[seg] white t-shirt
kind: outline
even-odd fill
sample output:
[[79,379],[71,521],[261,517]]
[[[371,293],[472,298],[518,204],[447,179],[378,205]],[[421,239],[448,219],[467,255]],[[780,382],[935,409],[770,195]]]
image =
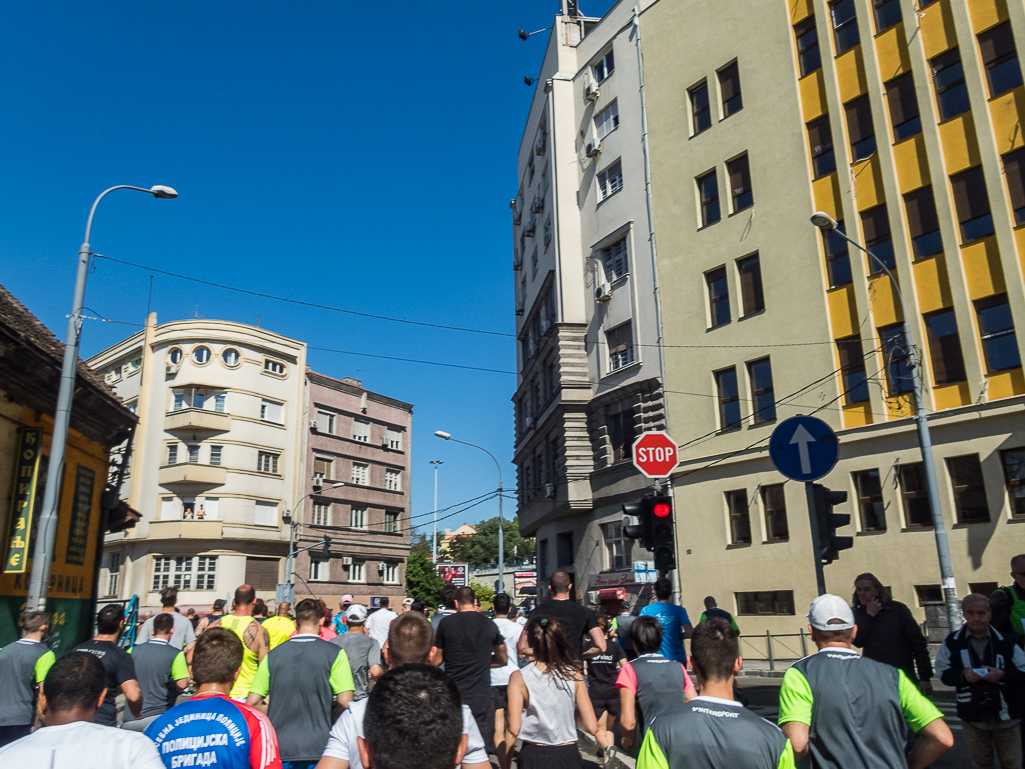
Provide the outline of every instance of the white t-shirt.
[[368,635],[379,643],[382,648],[387,640],[390,625],[398,615],[389,609],[379,609],[368,617],[365,624],[365,628]]
[[508,656],[508,662],[504,667],[490,669],[491,686],[507,686],[512,673],[519,669],[517,644],[523,629],[518,623],[505,618],[494,618],[494,622],[503,636]]
[[[358,748],[357,737],[364,737],[364,721],[368,700],[364,700],[352,702],[335,723],[330,732],[323,756],[348,761],[351,769],[363,769]],[[463,721],[463,732],[468,738],[467,750],[463,760],[463,765],[485,763],[489,762],[484,741],[468,706],[462,705]]]
[[153,742],[141,733],[101,725],[90,722],[79,721],[61,725],[45,727],[0,749],[0,767],[46,767],[50,769],[164,769],[164,764]]

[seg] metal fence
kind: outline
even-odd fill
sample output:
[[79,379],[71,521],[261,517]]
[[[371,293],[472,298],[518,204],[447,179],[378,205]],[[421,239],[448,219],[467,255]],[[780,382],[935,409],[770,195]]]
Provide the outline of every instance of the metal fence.
[[[739,637],[741,655],[745,661],[756,661],[767,662],[769,671],[783,670],[796,661],[817,650],[809,634],[804,628],[797,633],[772,634],[769,630],[760,635],[743,635]],[[930,659],[934,659],[940,647],[939,643],[929,642],[928,646]]]

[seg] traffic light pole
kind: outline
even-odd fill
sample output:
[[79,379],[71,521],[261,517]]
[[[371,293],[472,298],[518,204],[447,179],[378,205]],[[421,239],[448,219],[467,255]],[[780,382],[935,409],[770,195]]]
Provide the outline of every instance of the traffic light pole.
[[810,481],[804,483],[810,522],[817,586],[818,596],[826,593],[823,563],[820,549],[821,535],[815,501],[814,482]]

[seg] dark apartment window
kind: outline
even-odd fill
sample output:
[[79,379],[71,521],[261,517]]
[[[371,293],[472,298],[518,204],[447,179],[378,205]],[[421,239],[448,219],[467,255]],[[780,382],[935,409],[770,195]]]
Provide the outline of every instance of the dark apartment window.
[[912,379],[908,361],[908,356],[902,323],[897,323],[888,327],[879,329],[879,334],[886,366],[887,391],[890,397],[906,393],[912,392]]
[[[865,243],[867,248],[891,271],[895,269],[895,257],[888,215],[887,206],[883,204],[861,213]],[[883,271],[876,259],[868,258],[869,273],[874,275]]]
[[1005,479],[1011,505],[1011,514],[1013,518],[1025,518],[1025,449],[1020,448],[1001,451],[1001,456]]
[[573,545],[573,531],[568,532],[559,532],[556,537],[556,547],[557,565],[561,566],[574,565],[575,553]]
[[982,166],[977,166],[950,177],[955,206],[961,228],[962,241],[967,243],[993,234],[994,228]]
[[[824,248],[826,253],[827,269],[830,288],[835,288],[852,283],[853,278],[851,270],[848,247],[848,242],[835,231],[823,231]],[[844,232],[843,223],[839,222],[837,228],[838,232]]]
[[904,195],[904,199],[913,253],[916,260],[942,253],[943,246],[935,204],[931,186],[926,186]]
[[833,25],[836,54],[839,55],[859,44],[860,40],[854,0],[835,0],[829,4]]
[[741,425],[741,414],[739,398],[737,373],[735,367],[731,367],[714,373],[717,389],[719,406],[720,430],[725,431],[739,429]]
[[730,523],[731,544],[751,544],[750,513],[746,490],[726,491],[726,499],[729,513]]
[[865,358],[862,347],[862,342],[860,334],[836,340],[846,404],[851,405],[868,401],[870,397],[867,376]]
[[701,226],[707,226],[718,222],[720,217],[719,193],[716,172],[713,170],[696,179],[699,194],[701,213]]
[[852,473],[857,492],[861,531],[886,531],[885,511],[882,494],[880,474],[878,469]]
[[775,420],[776,413],[770,358],[765,358],[747,363],[750,384],[754,403],[754,410],[753,419],[754,423],[760,423]]
[[991,97],[1004,93],[1022,84],[1022,75],[1010,23],[1006,21],[978,35],[980,55],[986,70]]
[[606,332],[606,338],[609,350],[609,371],[615,371],[633,363],[636,359],[632,331],[632,322],[628,321]]
[[974,302],[988,374],[1019,367],[1021,363],[1011,311],[1006,294],[1000,294]]
[[758,253],[737,261],[737,266],[740,279],[742,307],[742,318],[764,311],[763,287]]
[[784,489],[784,484],[773,484],[762,487],[761,493],[765,514],[767,541],[785,541],[789,539],[789,534]]
[[801,77],[805,77],[821,68],[821,56],[814,15],[810,16],[794,26]]
[[874,0],[874,13],[877,33],[880,33],[894,26],[903,20],[899,0]]
[[888,103],[893,131],[894,140],[898,142],[920,133],[922,127],[913,74],[909,72],[892,80],[885,84]]
[[940,384],[965,381],[966,375],[954,309],[947,309],[924,316],[935,383]]
[[734,62],[721,69],[718,73],[723,109],[723,117],[725,118],[741,110],[743,106],[739,73],[738,63]]
[[782,615],[791,616],[795,614],[794,606],[793,591],[786,590],[779,591],[739,592],[735,594],[738,615]]
[[706,81],[690,89],[689,94],[693,125],[693,135],[696,135],[711,127],[712,123],[712,117],[710,109],[709,94]]
[[726,271],[724,266],[706,274],[706,281],[708,286],[711,327],[714,328],[729,323],[731,319]]
[[970,111],[970,102],[964,75],[959,49],[954,48],[930,60],[941,120],[946,120]]
[[807,124],[814,176],[815,180],[836,171],[836,165],[829,116],[824,116]]
[[635,422],[633,409],[616,406],[617,411],[610,410],[606,412],[606,420],[608,427],[612,461],[616,462],[631,458],[633,444],[636,438]]
[[931,527],[933,522],[927,494],[924,467],[921,462],[899,465],[899,482],[907,527]]
[[738,212],[753,206],[753,194],[752,190],[748,155],[745,154],[727,163],[727,170],[732,194],[733,212]]
[[1025,149],[1020,149],[1002,156],[1003,166],[1011,204],[1013,210],[1015,224],[1025,223]]
[[853,160],[857,161],[869,157],[876,152],[876,140],[869,99],[866,94],[851,101],[844,105],[845,112]]
[[986,497],[985,488],[981,465],[978,455],[967,455],[946,459],[953,489],[957,523],[989,522],[990,518]]

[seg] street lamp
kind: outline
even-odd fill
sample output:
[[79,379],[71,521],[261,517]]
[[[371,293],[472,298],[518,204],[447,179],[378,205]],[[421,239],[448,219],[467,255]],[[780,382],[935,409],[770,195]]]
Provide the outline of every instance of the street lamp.
[[429,462],[434,466],[434,516],[433,527],[432,550],[432,560],[436,565],[438,556],[437,547],[437,522],[438,500],[438,467],[444,463],[440,460],[433,460]]
[[951,631],[957,630],[963,622],[952,566],[949,545],[939,497],[938,486],[932,449],[931,435],[923,402],[920,368],[912,342],[908,322],[909,313],[896,278],[879,257],[849,237],[840,229],[836,220],[826,212],[818,211],[811,216],[811,223],[824,232],[832,232],[868,255],[885,273],[891,281],[903,314],[902,332],[909,360],[912,382],[915,411],[914,415],[923,462],[928,502],[932,518],[936,545],[942,580],[942,587]]
[[52,563],[58,513],[57,508],[74,393],[84,300],[89,263],[92,253],[89,241],[94,214],[99,203],[107,194],[115,190],[126,189],[152,194],[156,198],[171,199],[179,195],[173,188],[157,184],[149,189],[128,185],[118,185],[105,190],[95,199],[88,217],[84,240],[80,247],[72,311],[69,319],[49,457],[49,470],[45,487],[42,509],[33,555],[33,562],[26,604],[26,611],[45,610],[50,568]]
[[[276,593],[276,603],[287,602],[294,605],[294,560],[299,553],[323,545],[326,551],[330,543],[330,538],[326,538],[308,546],[295,551],[295,535],[298,522],[294,513],[299,510],[303,500],[315,494],[321,493],[323,489],[312,491],[299,498],[291,510],[285,510],[282,515],[282,522],[289,527],[289,550],[286,559],[285,572],[285,582],[278,586]],[[339,482],[328,486],[329,490],[345,486],[345,482]]]
[[435,432],[436,436],[440,438],[476,448],[486,453],[495,463],[499,474],[498,497],[499,506],[498,549],[498,578],[499,592],[505,592],[504,575],[504,536],[503,503],[503,487],[501,465],[493,454],[482,446],[453,438],[450,433],[440,430]]

